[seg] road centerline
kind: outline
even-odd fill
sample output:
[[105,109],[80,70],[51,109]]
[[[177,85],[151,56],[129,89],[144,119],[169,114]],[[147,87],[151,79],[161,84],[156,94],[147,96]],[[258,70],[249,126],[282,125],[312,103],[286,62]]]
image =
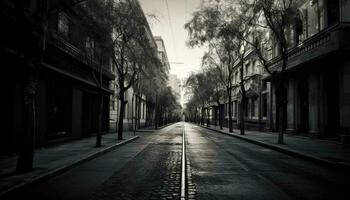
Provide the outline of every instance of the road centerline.
[[182,161],[181,178],[181,200],[186,200],[186,152],[185,135],[185,127],[183,122],[182,125]]

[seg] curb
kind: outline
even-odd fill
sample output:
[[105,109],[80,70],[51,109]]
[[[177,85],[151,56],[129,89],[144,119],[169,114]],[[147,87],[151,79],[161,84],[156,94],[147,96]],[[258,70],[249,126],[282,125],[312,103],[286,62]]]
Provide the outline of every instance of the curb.
[[340,162],[335,162],[324,159],[305,153],[298,151],[285,148],[275,145],[267,143],[252,139],[239,135],[231,134],[215,129],[208,127],[207,127],[200,125],[196,125],[198,126],[226,135],[240,139],[257,145],[272,149],[288,155],[300,158],[306,160],[330,167],[347,170],[350,169],[350,165],[346,163]]
[[25,181],[26,182],[21,183],[10,188],[0,192],[0,199],[7,198],[11,196],[14,193],[25,188],[34,184],[37,184],[50,178],[54,177],[67,171],[83,163],[93,159],[103,154],[110,152],[123,145],[131,142],[139,138],[139,136],[135,136],[127,140],[125,140],[112,146],[110,146],[97,152],[93,153],[90,154],[81,159],[74,162],[55,169],[43,174],[33,178]]

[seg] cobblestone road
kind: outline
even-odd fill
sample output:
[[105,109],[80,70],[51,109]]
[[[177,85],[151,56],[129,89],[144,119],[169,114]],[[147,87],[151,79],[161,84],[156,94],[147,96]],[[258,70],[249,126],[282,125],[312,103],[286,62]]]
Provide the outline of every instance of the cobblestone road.
[[[348,193],[349,173],[328,168],[304,161],[275,151],[224,135],[201,128],[192,124],[185,123],[187,169],[186,173],[187,195],[187,200],[225,200],[238,199],[255,200],[259,199],[280,200],[301,199],[305,200],[322,199],[348,199]],[[182,149],[182,123],[177,123],[161,130],[150,133],[140,133],[140,139],[133,142],[83,164],[61,175],[22,191],[14,199],[39,199],[62,200],[169,200],[179,200],[181,195]]]
[[165,200],[180,199],[181,179],[181,158],[182,154],[181,150],[182,126],[178,126],[162,136],[156,142],[149,145],[133,159],[129,162],[120,170],[114,174],[97,189],[92,196],[91,200],[106,199],[111,200],[115,199],[128,200],[149,200]]

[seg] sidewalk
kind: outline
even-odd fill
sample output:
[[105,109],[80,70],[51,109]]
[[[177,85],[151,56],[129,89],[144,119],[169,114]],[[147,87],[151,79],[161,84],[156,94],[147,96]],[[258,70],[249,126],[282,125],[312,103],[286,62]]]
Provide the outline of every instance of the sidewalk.
[[0,197],[7,193],[15,192],[18,189],[26,186],[46,179],[57,175],[74,167],[83,162],[94,158],[102,154],[113,150],[122,145],[137,139],[140,136],[134,136],[134,132],[123,132],[124,139],[120,141],[117,140],[117,133],[112,133],[106,134],[102,136],[102,147],[98,148],[95,148],[96,137],[92,137],[84,139],[53,146],[48,148],[42,148],[35,151],[34,162],[34,170],[30,172],[22,174],[14,174],[17,156],[7,157],[9,158],[0,159]]
[[277,144],[278,133],[267,132],[251,131],[246,130],[244,135],[240,135],[240,129],[233,129],[233,133],[229,133],[229,131],[226,127],[222,130],[218,127],[215,128],[214,126],[209,127],[201,126],[204,128],[210,129],[220,133],[228,135],[269,148],[294,156],[307,160],[313,161],[317,163],[326,165],[328,166],[346,169],[350,169],[350,145],[345,145],[340,143],[329,141],[314,139],[306,137],[287,134],[284,135],[284,140],[285,144]]

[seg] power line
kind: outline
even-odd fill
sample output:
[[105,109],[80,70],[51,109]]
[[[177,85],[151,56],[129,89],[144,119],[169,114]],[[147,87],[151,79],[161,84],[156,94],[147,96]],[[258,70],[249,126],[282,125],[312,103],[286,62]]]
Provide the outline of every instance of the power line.
[[187,20],[188,15],[187,17],[188,14],[188,0],[185,0],[185,23]]
[[168,3],[168,2],[169,1],[165,0],[167,11],[168,16],[168,20],[171,31],[172,38],[173,42],[173,48],[175,53],[176,53],[175,40],[173,28],[171,19],[170,14]]

